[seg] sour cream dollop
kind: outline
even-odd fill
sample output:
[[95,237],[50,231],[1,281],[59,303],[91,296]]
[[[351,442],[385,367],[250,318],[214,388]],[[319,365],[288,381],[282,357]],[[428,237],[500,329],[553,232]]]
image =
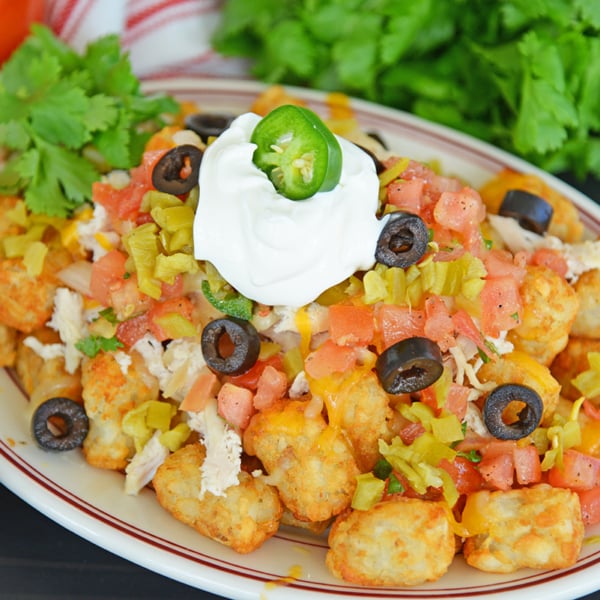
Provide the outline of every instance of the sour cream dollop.
[[251,135],[261,117],[253,113],[247,113],[237,118],[205,151],[199,174],[200,198],[194,221],[194,246],[196,259],[210,261],[233,287],[248,298],[267,305],[286,305],[298,307],[313,301],[324,291],[357,271],[371,268],[375,261],[374,257],[377,241],[386,220],[377,218],[379,182],[372,159],[362,150],[344,138],[338,138],[343,152],[343,166],[340,181],[332,191],[318,193],[303,201],[292,201],[278,194],[266,174],[254,165],[252,157],[256,145],[250,142]]

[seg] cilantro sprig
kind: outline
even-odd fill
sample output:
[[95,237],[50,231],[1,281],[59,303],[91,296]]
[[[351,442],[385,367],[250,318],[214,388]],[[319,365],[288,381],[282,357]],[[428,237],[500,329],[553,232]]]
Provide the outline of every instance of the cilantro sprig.
[[588,174],[600,175],[600,4],[595,0],[417,0],[408,3],[395,0],[304,0],[300,2],[226,0],[223,16],[212,43],[221,54],[251,58],[254,76],[264,81],[293,84],[344,92],[401,109],[463,131],[511,151],[552,172],[571,171],[582,178]]
[[0,170],[0,194],[23,194],[27,206],[32,212],[65,217],[90,198],[93,182],[99,179],[101,172],[114,168],[126,169],[139,164],[145,143],[153,131],[162,125],[164,115],[177,112],[178,104],[168,96],[146,97],[141,90],[141,84],[132,71],[128,55],[122,50],[118,36],[107,35],[91,43],[81,55],[61,41],[45,26],[33,25],[32,33],[4,65],[0,73],[0,146],[10,150],[8,159]]

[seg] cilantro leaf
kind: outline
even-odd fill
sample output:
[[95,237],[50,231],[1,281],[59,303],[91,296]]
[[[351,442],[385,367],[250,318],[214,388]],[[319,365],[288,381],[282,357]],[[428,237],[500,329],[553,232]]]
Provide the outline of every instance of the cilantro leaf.
[[64,217],[91,198],[92,184],[100,178],[99,167],[88,159],[86,150],[91,146],[105,158],[103,168],[129,168],[139,164],[145,142],[154,131],[163,125],[163,115],[178,112],[178,103],[167,96],[145,97],[141,91],[141,84],[132,71],[127,53],[122,51],[118,36],[107,35],[91,43],[83,55],[79,55],[43,25],[33,25],[31,34],[4,64],[0,73],[0,146],[13,151],[0,168],[0,193],[23,194],[28,209],[35,213]]
[[93,358],[102,351],[115,351],[123,347],[123,343],[121,342],[114,336],[110,338],[95,335],[91,335],[80,340],[75,344],[76,348],[88,357]]

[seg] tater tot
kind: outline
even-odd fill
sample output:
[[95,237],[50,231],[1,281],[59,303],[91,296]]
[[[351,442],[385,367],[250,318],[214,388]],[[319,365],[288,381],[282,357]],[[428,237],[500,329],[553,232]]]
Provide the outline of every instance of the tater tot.
[[484,530],[465,540],[463,554],[468,564],[483,571],[498,573],[510,573],[522,568],[545,569],[560,569],[574,564],[581,550],[584,532],[578,495],[569,489],[554,488],[544,483],[533,487],[506,491],[479,491],[469,497],[463,515],[463,523]]
[[389,501],[379,503],[367,511],[348,511],[336,519],[329,534],[329,549],[326,556],[326,566],[337,577],[356,584],[372,586],[412,586],[436,580],[446,573],[455,555],[455,539],[445,510],[441,503],[417,499],[400,497]]
[[54,304],[54,295],[58,285],[55,279],[54,274],[70,262],[70,256],[66,250],[51,250],[46,257],[42,275],[38,277],[29,276],[21,258],[0,259],[0,322],[25,333],[29,333],[42,327],[49,320],[52,315]]
[[[551,366],[551,370],[552,374],[562,386],[561,392],[562,396],[572,401],[576,400],[581,396],[581,392],[570,382],[574,378],[580,373],[589,369],[590,367],[587,356],[588,352],[600,352],[600,339],[590,339],[571,336],[565,349],[556,357]],[[600,400],[599,396],[592,400]]]
[[216,496],[207,492],[200,498],[201,480],[201,472],[200,468],[205,457],[205,450],[201,443],[196,443],[185,446],[169,456],[158,469],[153,479],[153,484],[159,503],[178,520],[192,527],[201,534],[229,547],[239,553],[248,553],[254,551],[277,531],[282,513],[282,506],[275,488],[267,485],[262,477],[255,477],[242,471],[239,476],[239,484],[228,488],[224,496]]
[[351,447],[339,430],[328,426],[321,414],[308,417],[304,414],[308,402],[283,400],[276,403],[271,407],[254,415],[244,433],[243,441],[246,452],[259,458],[267,471],[270,483],[276,486],[285,505],[297,519],[307,521],[324,521],[341,512],[349,506],[356,486],[356,476],[359,472],[354,459]]
[[573,286],[576,293],[579,299],[579,307],[574,321],[571,328],[571,335],[579,337],[590,338],[600,338],[600,269],[593,269],[582,274]]
[[498,385],[505,383],[513,383],[528,386],[539,394],[544,407],[542,418],[542,424],[550,424],[560,397],[560,383],[553,377],[549,368],[539,363],[526,353],[519,351],[513,351],[483,365],[478,372],[478,376],[481,382],[493,381]]
[[10,367],[14,365],[16,359],[17,349],[17,333],[15,329],[4,324],[0,323],[0,367]]
[[89,419],[89,432],[83,444],[84,457],[91,465],[105,469],[123,470],[134,453],[134,444],[132,439],[121,430],[122,419],[128,411],[148,400],[156,400],[158,396],[158,383],[147,370],[142,358],[136,353],[131,354],[132,362],[125,375],[112,352],[101,352],[96,357],[84,360],[82,364],[82,395],[86,412]]
[[525,278],[520,288],[524,309],[521,323],[507,334],[508,340],[514,344],[515,349],[524,351],[531,355],[547,367],[559,352],[563,350],[567,343],[571,328],[579,307],[579,299],[573,288],[553,270],[542,266],[528,266]]
[[371,471],[379,458],[378,440],[382,439],[389,442],[394,434],[391,428],[394,417],[393,411],[389,404],[389,397],[379,383],[375,374],[371,372],[356,378],[349,378],[339,389],[336,394],[336,402],[340,407],[340,425],[352,445],[356,461],[361,472]]

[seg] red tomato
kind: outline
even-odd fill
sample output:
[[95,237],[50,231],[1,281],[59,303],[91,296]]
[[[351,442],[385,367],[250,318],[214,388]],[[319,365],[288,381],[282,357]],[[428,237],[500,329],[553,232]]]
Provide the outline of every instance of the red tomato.
[[356,354],[354,349],[350,347],[337,345],[332,340],[328,339],[318,348],[307,356],[305,360],[305,371],[311,377],[318,379],[335,373],[347,371],[355,366],[356,362]]
[[486,484],[490,487],[501,490],[507,490],[512,487],[514,479],[514,464],[512,455],[504,453],[495,455],[484,455],[478,466],[479,470]]
[[538,248],[533,254],[531,258],[531,264],[536,265],[544,266],[551,269],[564,278],[569,270],[567,262],[562,254],[556,250],[548,248]]
[[454,323],[449,311],[444,301],[439,296],[433,296],[426,299],[425,303],[425,307],[426,320],[424,328],[424,335],[437,343],[443,352],[456,345]]
[[374,326],[373,311],[370,306],[360,306],[336,304],[330,306],[328,310],[329,318],[329,330],[331,339],[338,345],[357,346],[367,346],[372,342],[374,333]]
[[119,323],[117,326],[116,335],[117,339],[127,347],[131,347],[149,331],[150,326],[148,317],[148,313],[143,313]]
[[286,392],[288,383],[287,376],[281,371],[267,364],[258,381],[257,389],[253,401],[254,407],[258,410],[262,410],[269,407],[284,396]]
[[102,182],[94,182],[92,189],[92,197],[94,202],[102,205],[113,220],[136,220],[143,197],[148,188],[138,184],[131,183],[123,189],[114,189],[110,184]]
[[552,467],[548,472],[548,483],[556,487],[568,488],[578,491],[589,490],[600,485],[600,459],[587,455],[572,449],[566,449],[563,455],[563,467],[562,469],[557,466]]
[[158,323],[158,318],[174,313],[178,313],[185,317],[188,321],[192,321],[194,310],[194,306],[191,300],[186,297],[173,298],[160,302],[156,302],[148,312],[148,319],[150,331],[160,342],[169,339],[168,335]]
[[583,520],[585,525],[591,525],[600,523],[600,486],[598,486],[588,490],[577,491],[580,501]]
[[31,24],[35,22],[43,23],[44,17],[45,4],[44,0],[0,0],[0,13],[3,17],[0,21],[0,64],[9,58],[12,53],[29,33]]
[[110,306],[111,292],[116,290],[122,286],[126,281],[124,278],[126,271],[125,265],[127,258],[125,254],[117,250],[112,250],[100,258],[92,263],[92,272],[90,284],[90,289],[92,297],[104,306]]
[[463,309],[460,309],[452,315],[452,321],[457,333],[464,336],[472,341],[482,350],[488,354],[489,350],[485,345],[484,337],[467,311]]
[[179,410],[186,411],[193,411],[195,412],[202,411],[206,406],[209,399],[214,398],[219,387],[219,382],[217,376],[212,372],[207,369],[199,374],[192,386],[179,406]]
[[501,331],[513,329],[520,324],[522,307],[518,283],[513,277],[499,277],[487,279],[480,295],[482,306],[482,313],[481,322],[483,333],[497,338]]
[[264,360],[257,360],[255,364],[246,372],[235,376],[227,376],[225,380],[239,386],[245,387],[253,391],[257,389],[259,380],[263,372],[268,365],[278,370],[283,370],[283,363],[280,355],[276,354]]
[[511,277],[521,284],[526,274],[526,270],[524,266],[516,263],[512,255],[507,251],[496,249],[492,249],[482,257],[489,278],[506,277]]
[[446,471],[452,478],[459,494],[468,494],[476,491],[482,489],[484,480],[474,463],[461,456],[458,456],[451,462],[446,459],[441,460],[438,466]]
[[217,395],[218,413],[232,426],[242,430],[246,428],[251,418],[255,411],[253,404],[253,393],[249,390],[245,388],[237,386],[231,383],[225,383],[220,389]]
[[452,382],[449,389],[445,404],[445,408],[450,412],[456,415],[461,422],[464,419],[466,415],[468,404],[468,399],[470,392],[470,388],[458,384],[454,382]]
[[425,181],[419,178],[409,180],[403,180],[395,181],[387,187],[387,198],[388,204],[395,206],[401,210],[407,211],[414,214],[420,214],[422,206],[422,200]]
[[513,451],[513,457],[515,468],[515,474],[517,482],[522,485],[528,485],[541,482],[542,477],[541,464],[539,455],[534,445],[523,447],[516,446]]
[[376,312],[376,325],[379,338],[380,352],[397,342],[410,337],[424,335],[425,317],[424,311],[403,306],[384,304],[379,306]]

